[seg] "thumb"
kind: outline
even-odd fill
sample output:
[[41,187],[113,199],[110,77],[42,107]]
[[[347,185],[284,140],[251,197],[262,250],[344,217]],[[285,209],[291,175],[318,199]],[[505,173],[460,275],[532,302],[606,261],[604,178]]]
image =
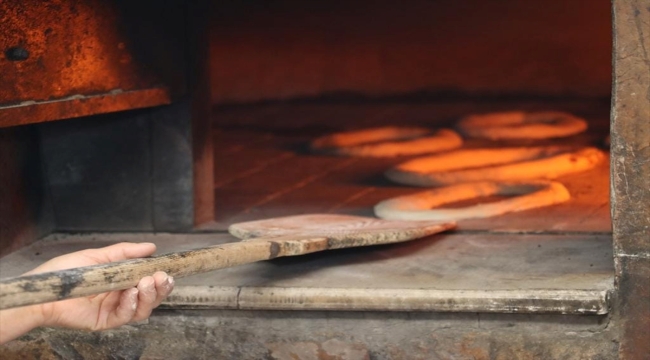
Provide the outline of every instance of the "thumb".
[[128,243],[124,242],[102,248],[81,250],[77,252],[66,254],[55,258],[48,261],[36,268],[24,274],[24,275],[40,273],[49,271],[60,270],[118,261],[149,256],[153,254],[156,250],[156,245],[152,243]]
[[153,254],[156,250],[156,245],[148,242],[142,243],[130,243],[124,242],[102,248],[85,250],[87,256],[95,258],[99,262],[105,263],[149,256]]

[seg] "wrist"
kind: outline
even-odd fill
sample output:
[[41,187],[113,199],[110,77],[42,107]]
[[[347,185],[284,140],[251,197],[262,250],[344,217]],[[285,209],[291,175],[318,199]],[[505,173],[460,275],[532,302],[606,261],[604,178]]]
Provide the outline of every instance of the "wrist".
[[45,315],[46,313],[44,309],[47,304],[40,304],[36,305],[30,306],[31,309],[29,309],[34,323],[34,327],[46,326],[47,322],[47,318]]
[[45,320],[41,305],[34,305],[3,310],[0,311],[0,344],[1,344],[14,339],[40,326],[44,325]]
[[44,325],[45,321],[43,314],[42,305],[32,305],[30,306],[20,307],[15,309],[18,313],[18,315],[23,322],[28,326],[29,330],[31,330]]

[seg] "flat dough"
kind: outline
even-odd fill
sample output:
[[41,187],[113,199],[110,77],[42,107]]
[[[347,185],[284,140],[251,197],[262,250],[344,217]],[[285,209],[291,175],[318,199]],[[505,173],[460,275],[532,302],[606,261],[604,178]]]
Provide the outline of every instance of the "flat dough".
[[[468,183],[450,186],[419,192],[409,195],[392,198],[378,203],[374,208],[374,212],[377,217],[390,220],[459,220],[473,218],[485,218],[562,203],[570,200],[570,193],[561,183],[553,181],[533,181],[529,182],[484,182]],[[505,200],[462,208],[444,209],[431,209],[446,204],[464,200],[488,196],[492,195],[515,196]]]
[[494,140],[505,139],[541,139],[565,137],[577,134],[583,132],[587,129],[587,124],[585,120],[564,112],[499,112],[479,115],[471,115],[460,120],[457,124],[457,129],[464,135],[469,137],[486,138]]
[[389,157],[432,153],[459,148],[462,144],[462,138],[454,131],[447,129],[441,129],[435,132],[429,129],[421,128],[383,127],[356,131],[338,133],[322,137],[312,141],[311,148],[314,152],[348,156],[369,157]]
[[605,154],[599,149],[592,147],[585,147],[574,151],[564,147],[550,146],[548,147],[524,147],[456,150],[448,153],[417,158],[400,164],[386,172],[385,176],[395,182],[408,185],[428,187],[489,180],[494,181],[515,181],[535,179],[554,179],[565,175],[584,171],[594,168],[605,159]]

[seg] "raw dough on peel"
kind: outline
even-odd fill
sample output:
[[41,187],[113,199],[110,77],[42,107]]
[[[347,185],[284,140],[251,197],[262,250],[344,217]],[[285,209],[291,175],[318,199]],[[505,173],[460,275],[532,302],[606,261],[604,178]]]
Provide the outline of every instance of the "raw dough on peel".
[[311,149],[315,152],[349,156],[370,157],[389,157],[432,153],[459,148],[462,144],[462,138],[454,131],[447,129],[441,129],[435,132],[425,128],[382,127],[378,128],[332,134],[314,140],[311,144]]
[[571,151],[564,147],[550,146],[548,147],[525,147],[458,150],[438,155],[417,158],[403,163],[387,171],[384,176],[395,182],[408,185],[427,187],[481,181],[517,181],[535,179],[554,179],[569,174],[589,170],[595,167],[605,159],[605,154],[600,150],[593,147],[586,147]]
[[[374,207],[374,212],[377,217],[390,220],[457,220],[473,218],[484,218],[562,203],[570,200],[570,193],[561,183],[553,181],[532,181],[530,182],[484,182],[468,183],[438,188],[382,201]],[[504,200],[491,203],[475,205],[464,208],[442,209],[431,209],[446,204],[464,200],[488,196],[491,195],[505,195],[514,197]]]
[[470,137],[485,138],[494,140],[503,139],[541,139],[565,137],[577,134],[583,132],[587,129],[587,124],[585,120],[570,114],[561,112],[500,112],[478,115],[471,115],[460,120],[457,124],[457,129],[463,134]]

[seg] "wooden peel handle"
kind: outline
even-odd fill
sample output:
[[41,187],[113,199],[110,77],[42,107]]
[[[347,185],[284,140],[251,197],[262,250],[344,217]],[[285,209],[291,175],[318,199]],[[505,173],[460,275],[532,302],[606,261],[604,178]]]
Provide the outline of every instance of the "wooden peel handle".
[[149,276],[158,271],[163,271],[176,278],[273,258],[279,256],[278,244],[272,241],[250,241],[222,245],[146,258],[136,259],[59,271],[17,277],[0,280],[0,309],[4,309],[96,294],[135,287],[142,277]]

